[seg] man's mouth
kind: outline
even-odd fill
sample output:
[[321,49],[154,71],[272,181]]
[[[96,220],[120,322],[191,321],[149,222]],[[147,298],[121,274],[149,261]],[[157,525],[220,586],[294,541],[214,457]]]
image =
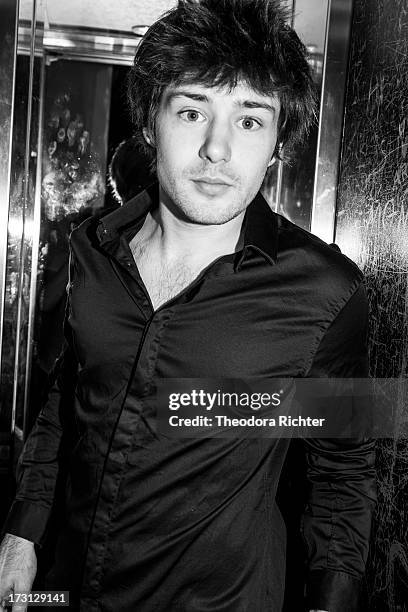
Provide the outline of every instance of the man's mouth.
[[201,176],[203,177],[198,177],[192,180],[199,182],[208,183],[208,184],[223,185],[231,186],[231,181],[223,178],[221,177],[213,177]]
[[229,181],[221,177],[213,177],[202,176],[193,179],[194,184],[199,191],[206,195],[221,195],[225,193],[233,184]]

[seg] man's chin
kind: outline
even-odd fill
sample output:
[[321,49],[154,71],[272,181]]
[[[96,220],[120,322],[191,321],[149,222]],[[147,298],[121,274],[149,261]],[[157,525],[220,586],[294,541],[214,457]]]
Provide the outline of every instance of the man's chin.
[[242,213],[246,207],[243,196],[233,188],[226,198],[225,194],[219,195],[215,195],[203,193],[189,185],[187,189],[174,191],[169,190],[169,195],[166,194],[165,203],[175,216],[182,220],[192,223],[203,225],[222,225],[231,221]]
[[183,214],[186,220],[192,223],[203,225],[221,225],[225,224],[239,216],[243,211],[242,209],[235,210],[218,209],[213,205],[211,209],[184,209]]

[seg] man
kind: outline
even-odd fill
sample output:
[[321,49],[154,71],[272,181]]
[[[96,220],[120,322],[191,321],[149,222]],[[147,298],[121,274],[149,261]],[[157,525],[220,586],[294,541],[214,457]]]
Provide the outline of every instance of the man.
[[[155,156],[158,184],[101,220],[86,220],[71,236],[72,253],[66,327],[68,347],[61,362],[59,379],[26,445],[21,461],[17,496],[6,524],[2,555],[2,593],[29,590],[35,571],[34,544],[42,545],[64,456],[69,458],[64,513],[48,589],[69,590],[73,609],[132,612],[169,611],[277,612],[282,609],[285,573],[285,532],[274,496],[289,443],[287,439],[204,438],[170,439],[155,431],[154,398],[158,381],[169,378],[363,377],[366,373],[366,305],[361,273],[349,260],[319,240],[272,212],[258,192],[265,173],[280,149],[302,138],[313,117],[312,85],[304,49],[277,2],[270,0],[204,0],[180,3],[150,28],[137,52],[128,88],[136,128],[151,156]],[[335,612],[356,609],[358,588],[366,560],[374,495],[373,447],[369,441],[304,440],[308,470],[309,494],[302,525],[308,558],[307,609]],[[74,414],[67,399],[75,382],[78,401]]]

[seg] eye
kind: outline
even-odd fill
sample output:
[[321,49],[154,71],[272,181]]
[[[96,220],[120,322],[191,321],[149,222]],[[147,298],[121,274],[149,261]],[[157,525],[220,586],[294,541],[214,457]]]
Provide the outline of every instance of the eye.
[[206,119],[205,118],[199,111],[191,109],[186,110],[182,111],[179,114],[185,121],[190,122],[202,122]]
[[240,119],[241,127],[245,130],[250,131],[254,131],[262,127],[262,125],[259,120],[256,119],[252,117],[242,117],[244,118]]

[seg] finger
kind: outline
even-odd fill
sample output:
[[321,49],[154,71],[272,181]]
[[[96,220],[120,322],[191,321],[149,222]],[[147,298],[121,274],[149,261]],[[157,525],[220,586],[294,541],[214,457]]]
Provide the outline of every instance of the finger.
[[14,596],[15,600],[11,609],[14,612],[27,612],[27,604],[24,600],[31,591],[31,584],[24,581],[18,582],[16,581],[14,585]]
[[[26,612],[27,610],[27,604],[20,601],[16,601],[15,603],[14,601],[12,608],[12,612]],[[16,589],[15,593],[25,593],[28,591],[22,590],[18,590]]]
[[5,612],[10,609],[11,604],[9,604],[9,597],[12,592],[13,592],[11,588],[4,590],[0,593],[0,612]]
[[27,610],[27,606],[26,604],[15,603],[12,607],[12,612],[26,612]]

